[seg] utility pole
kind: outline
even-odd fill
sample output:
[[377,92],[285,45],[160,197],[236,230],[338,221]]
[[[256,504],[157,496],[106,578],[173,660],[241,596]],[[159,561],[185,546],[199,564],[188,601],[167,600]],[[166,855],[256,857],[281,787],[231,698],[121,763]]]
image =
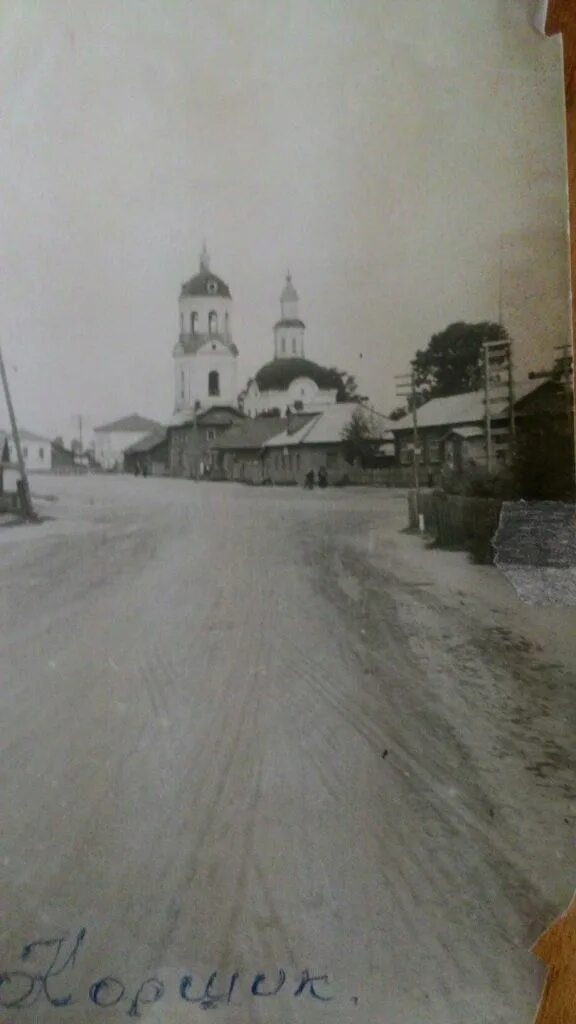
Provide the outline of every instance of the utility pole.
[[13,440],[15,445],[20,475],[20,491],[23,517],[29,520],[37,519],[33,508],[31,498],[27,474],[21,447],[19,433],[12,401],[4,362],[1,347],[0,348],[0,372],[8,410]]
[[418,396],[416,384],[414,367],[413,366],[410,374],[395,375],[395,378],[398,382],[396,389],[397,397],[408,398],[411,409],[413,425],[413,464],[414,486],[418,510],[420,510],[420,479],[419,468],[420,450],[418,428],[418,418],[417,414],[418,402],[417,400]]
[[[511,341],[506,339],[483,342],[483,369],[485,400],[485,422],[487,467],[489,474],[493,469],[497,435],[508,434],[507,448],[509,452],[515,436],[515,420]],[[493,420],[508,418],[508,428],[494,428]],[[496,411],[492,408],[495,402],[499,407]]]

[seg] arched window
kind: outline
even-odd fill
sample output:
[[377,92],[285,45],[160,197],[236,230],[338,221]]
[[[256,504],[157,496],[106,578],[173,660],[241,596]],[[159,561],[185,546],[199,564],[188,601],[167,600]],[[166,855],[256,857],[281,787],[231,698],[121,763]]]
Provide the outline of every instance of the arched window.
[[208,390],[209,396],[220,396],[220,390],[219,373],[216,371],[210,371],[208,378]]
[[217,334],[218,330],[218,319],[216,311],[210,311],[208,319],[209,334],[213,335]]
[[196,325],[198,316],[197,312],[191,312],[190,317],[190,332],[193,336],[196,332]]

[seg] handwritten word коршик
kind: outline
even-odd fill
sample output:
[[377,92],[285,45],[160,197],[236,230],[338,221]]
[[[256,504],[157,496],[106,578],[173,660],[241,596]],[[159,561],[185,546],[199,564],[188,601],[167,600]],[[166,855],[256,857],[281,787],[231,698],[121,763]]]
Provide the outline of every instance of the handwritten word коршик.
[[[83,999],[102,1009],[118,1008],[123,1003],[127,1017],[141,1018],[143,1008],[159,1002],[166,995],[166,986],[159,976],[149,976],[132,992],[128,992],[122,980],[114,975],[106,975],[95,979],[83,996],[73,992],[73,972],[88,932],[83,927],[72,940],[67,936],[28,943],[23,948],[20,958],[23,966],[11,971],[0,970],[0,1008],[13,1011],[23,1010],[42,1002],[60,1010],[75,1006]],[[289,982],[285,970],[278,968],[275,976],[271,977],[263,973],[250,974],[245,980],[238,971],[219,979],[218,972],[212,972],[205,983],[191,974],[182,974],[178,984],[178,998],[205,1010],[216,1009],[238,1003],[243,991],[250,998],[273,998],[281,993],[300,999],[306,998],[326,1003],[334,997],[328,993],[328,975],[314,974],[304,968],[296,981]],[[46,962],[41,969],[36,963],[44,958]]]

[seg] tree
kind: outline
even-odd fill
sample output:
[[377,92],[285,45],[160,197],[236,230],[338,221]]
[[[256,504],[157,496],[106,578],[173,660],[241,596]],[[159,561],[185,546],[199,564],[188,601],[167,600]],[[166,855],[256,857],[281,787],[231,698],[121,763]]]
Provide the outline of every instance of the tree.
[[363,465],[368,459],[373,451],[375,439],[363,410],[357,408],[346,426],[342,430],[343,451],[345,459],[350,465],[358,461]]
[[502,325],[492,322],[484,322],[473,324],[458,322],[450,325],[443,331],[432,336],[426,349],[417,351],[413,364],[416,386],[426,400],[437,397],[442,397],[480,389],[483,381],[482,348],[484,341],[508,340],[508,333]]

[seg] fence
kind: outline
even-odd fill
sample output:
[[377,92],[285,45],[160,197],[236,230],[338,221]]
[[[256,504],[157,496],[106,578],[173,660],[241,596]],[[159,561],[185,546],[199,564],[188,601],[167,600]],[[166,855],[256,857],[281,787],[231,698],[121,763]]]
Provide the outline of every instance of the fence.
[[469,551],[475,561],[492,564],[493,558],[492,540],[498,527],[502,501],[498,499],[450,495],[438,490],[432,491],[421,491],[417,502],[416,492],[411,491],[408,497],[409,525],[414,529],[419,529],[419,512],[423,518],[425,531],[439,547],[444,548]]

